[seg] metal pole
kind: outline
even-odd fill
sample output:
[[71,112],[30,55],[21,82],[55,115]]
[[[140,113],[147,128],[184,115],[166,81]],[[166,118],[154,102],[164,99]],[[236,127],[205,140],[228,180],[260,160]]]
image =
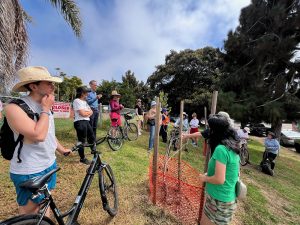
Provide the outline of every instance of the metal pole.
[[155,131],[154,146],[153,163],[152,167],[153,169],[152,173],[153,177],[152,184],[153,182],[153,204],[156,204],[157,188],[157,173],[158,157],[159,141],[159,137],[160,119],[161,121],[160,112],[160,102],[159,97],[156,97],[156,107],[155,126]]

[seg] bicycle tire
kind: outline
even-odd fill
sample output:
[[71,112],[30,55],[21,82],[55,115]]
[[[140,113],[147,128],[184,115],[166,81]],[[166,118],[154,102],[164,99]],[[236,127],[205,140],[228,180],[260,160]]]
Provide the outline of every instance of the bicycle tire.
[[100,170],[98,170],[99,179],[99,183],[100,193],[103,205],[104,210],[106,210],[111,217],[112,215],[112,217],[116,215],[118,211],[118,195],[116,183],[113,172],[111,168],[107,163],[105,167],[104,167]]
[[138,129],[136,125],[137,124],[131,123],[129,123],[126,129],[126,133],[129,141],[133,141],[137,140],[138,136]]
[[[111,127],[108,133],[107,141],[109,146],[113,151],[117,151],[122,147],[123,143],[124,139],[123,141],[123,136],[119,128],[117,127]],[[115,137],[113,137],[113,132],[115,132]],[[113,131],[114,130],[116,131]]]
[[[24,215],[16,216],[4,221],[0,222],[0,225],[36,225],[38,222],[40,218],[40,215],[34,214],[36,215]],[[44,216],[40,224],[43,225],[55,225],[55,224],[52,220],[45,216]]]
[[240,157],[240,165],[243,166],[247,165],[249,161],[249,154],[248,149],[244,148],[241,148]]

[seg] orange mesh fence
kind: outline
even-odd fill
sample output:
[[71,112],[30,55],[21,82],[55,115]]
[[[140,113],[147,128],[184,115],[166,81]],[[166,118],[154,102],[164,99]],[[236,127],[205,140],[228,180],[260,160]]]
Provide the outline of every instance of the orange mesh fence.
[[[184,224],[197,224],[199,217],[199,213],[202,212],[204,194],[203,193],[203,189],[199,180],[199,173],[196,169],[192,168],[189,164],[181,160],[181,172],[180,179],[178,179],[178,160],[175,158],[170,158],[167,164],[167,167],[165,167],[165,160],[164,156],[160,155],[158,159],[157,177],[156,194],[156,204],[167,211],[178,219]],[[150,199],[153,203],[154,191],[154,187],[152,169],[152,158],[151,160],[149,170]]]

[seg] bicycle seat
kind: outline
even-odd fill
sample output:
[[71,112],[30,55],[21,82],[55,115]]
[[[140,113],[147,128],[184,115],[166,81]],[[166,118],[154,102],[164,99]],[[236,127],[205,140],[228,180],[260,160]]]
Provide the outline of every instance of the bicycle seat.
[[60,170],[59,166],[58,168],[52,170],[46,174],[45,175],[32,178],[20,184],[20,187],[23,188],[29,189],[33,192],[35,192],[39,189],[44,186],[51,176],[53,174],[59,170]]

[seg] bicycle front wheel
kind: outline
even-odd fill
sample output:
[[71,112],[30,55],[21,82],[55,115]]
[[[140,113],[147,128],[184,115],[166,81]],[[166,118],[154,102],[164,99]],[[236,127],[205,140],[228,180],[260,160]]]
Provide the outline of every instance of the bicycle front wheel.
[[[20,215],[1,222],[0,224],[9,225],[36,225],[38,222],[40,218],[40,215]],[[56,225],[47,217],[43,217],[42,221],[41,221],[40,225]]]
[[118,150],[122,147],[123,143],[123,136],[119,128],[117,127],[111,127],[108,133],[108,135],[107,140],[110,147],[113,151],[117,151]]
[[99,184],[100,192],[104,210],[106,210],[110,216],[114,216],[117,214],[118,208],[118,196],[115,178],[114,177],[111,167],[107,164],[98,171],[99,175]]
[[138,129],[136,125],[137,124],[131,123],[129,123],[126,129],[127,136],[129,141],[132,141],[137,140],[138,136]]
[[242,148],[240,154],[240,164],[241,166],[245,166],[249,161],[249,153],[247,149],[246,148]]

